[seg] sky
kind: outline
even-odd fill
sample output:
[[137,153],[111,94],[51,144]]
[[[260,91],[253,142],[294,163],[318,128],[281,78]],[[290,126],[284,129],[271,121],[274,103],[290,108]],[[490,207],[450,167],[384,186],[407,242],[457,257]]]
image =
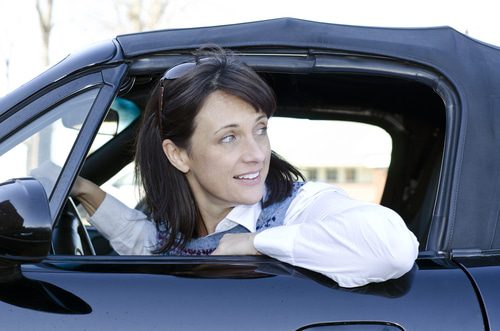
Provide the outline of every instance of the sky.
[[[178,28],[217,25],[251,21],[281,17],[293,17],[324,22],[353,25],[397,27],[423,27],[448,25],[472,37],[494,45],[500,45],[500,21],[498,17],[500,2],[496,0],[477,0],[473,1],[453,0],[422,0],[416,1],[394,0],[255,0],[248,1],[233,0],[170,0],[161,21],[160,28]],[[0,0],[0,96],[14,89],[46,69],[41,60],[41,36],[35,6],[35,0]],[[127,29],[126,22],[116,12],[116,3],[123,0],[54,0],[54,23],[50,51],[50,61],[53,65],[71,52],[98,41],[111,38],[117,34],[134,32]],[[149,0],[143,0],[146,6]]]

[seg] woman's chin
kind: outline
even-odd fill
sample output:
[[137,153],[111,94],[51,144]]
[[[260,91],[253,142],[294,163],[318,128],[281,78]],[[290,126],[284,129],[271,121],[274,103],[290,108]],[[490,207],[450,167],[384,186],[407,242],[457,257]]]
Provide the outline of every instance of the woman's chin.
[[240,198],[237,204],[250,205],[254,204],[262,200],[264,194],[264,190],[262,189],[255,192],[244,192],[244,194],[240,195]]

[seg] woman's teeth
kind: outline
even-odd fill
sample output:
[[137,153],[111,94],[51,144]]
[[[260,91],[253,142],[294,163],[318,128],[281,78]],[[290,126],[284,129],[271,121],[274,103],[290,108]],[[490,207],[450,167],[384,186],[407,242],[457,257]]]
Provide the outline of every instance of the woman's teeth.
[[236,179],[247,179],[249,180],[257,178],[259,174],[259,172],[254,173],[248,174],[247,174],[239,176],[235,176]]

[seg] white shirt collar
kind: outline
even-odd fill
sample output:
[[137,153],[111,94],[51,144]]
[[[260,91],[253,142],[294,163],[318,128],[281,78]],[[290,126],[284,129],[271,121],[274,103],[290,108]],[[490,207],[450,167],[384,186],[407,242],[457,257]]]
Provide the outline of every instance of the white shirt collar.
[[225,231],[230,229],[238,225],[241,225],[251,232],[256,232],[256,223],[259,216],[262,210],[260,201],[252,205],[239,205],[235,206],[223,220],[217,225],[214,233]]

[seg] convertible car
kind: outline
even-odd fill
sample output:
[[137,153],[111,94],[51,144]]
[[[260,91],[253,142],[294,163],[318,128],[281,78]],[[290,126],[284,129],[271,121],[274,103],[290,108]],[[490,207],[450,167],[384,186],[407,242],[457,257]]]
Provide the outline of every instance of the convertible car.
[[[257,22],[202,28],[155,31],[123,35],[73,54],[0,100],[0,329],[9,330],[368,330],[500,330],[500,152],[500,49],[469,38],[448,27],[417,29],[375,28],[335,25],[287,18]],[[390,161],[380,203],[397,211],[420,241],[420,255],[413,269],[402,278],[348,290],[319,274],[261,256],[244,257],[238,256],[118,256],[100,234],[88,224],[79,204],[70,197],[70,189],[78,174],[100,185],[109,181],[133,161],[134,135],[150,91],[167,68],[191,59],[194,50],[205,44],[216,44],[235,51],[273,87],[278,99],[277,119],[302,120],[303,125],[332,121],[367,123],[386,131],[391,141]],[[44,171],[46,162],[59,165]],[[352,139],[339,142],[350,147]]]

